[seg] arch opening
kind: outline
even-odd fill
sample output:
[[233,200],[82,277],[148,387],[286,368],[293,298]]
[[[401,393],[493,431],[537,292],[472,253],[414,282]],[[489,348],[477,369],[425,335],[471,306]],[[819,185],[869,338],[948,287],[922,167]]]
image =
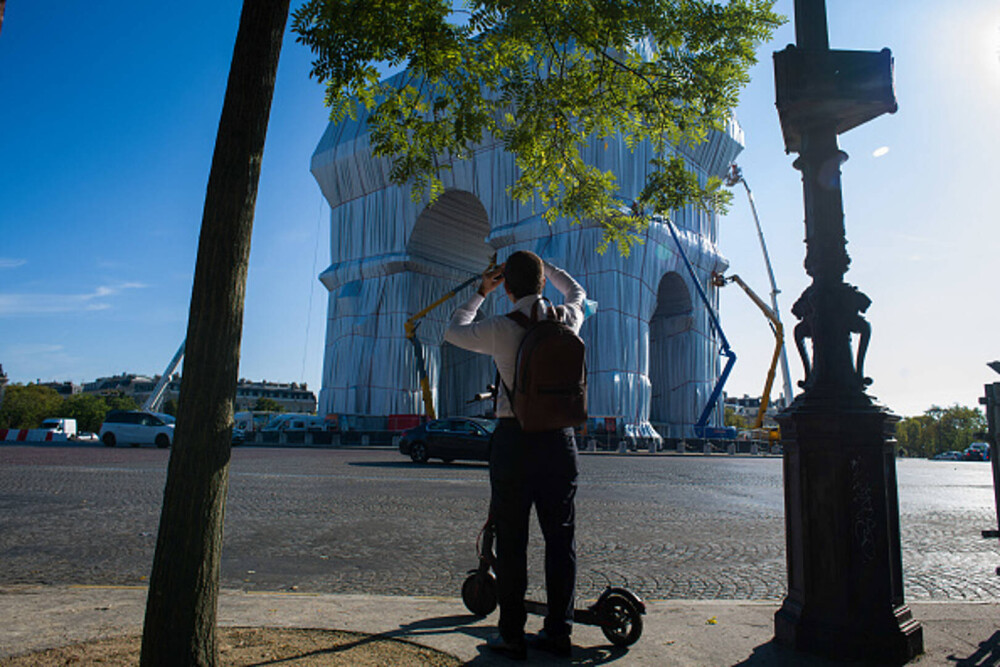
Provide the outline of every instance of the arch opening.
[[684,386],[695,376],[694,331],[693,306],[690,290],[680,274],[673,271],[663,275],[658,285],[656,307],[649,324],[649,375],[651,387],[650,422],[657,426],[663,436],[673,438],[683,437],[684,425],[691,423],[688,407],[683,404]]
[[[413,284],[409,306],[410,314],[417,312],[446,294],[467,278],[480,273],[486,268],[495,251],[485,241],[491,229],[486,210],[475,195],[467,191],[453,190],[445,193],[418,216],[407,244]],[[465,350],[443,342],[443,334],[454,308],[468,298],[474,288],[470,286],[428,315],[418,334],[424,347],[428,375],[432,387],[436,388],[435,411],[438,416],[478,415],[491,406],[469,401],[491,381],[492,365],[488,356]],[[490,301],[480,309],[480,317],[490,314]]]

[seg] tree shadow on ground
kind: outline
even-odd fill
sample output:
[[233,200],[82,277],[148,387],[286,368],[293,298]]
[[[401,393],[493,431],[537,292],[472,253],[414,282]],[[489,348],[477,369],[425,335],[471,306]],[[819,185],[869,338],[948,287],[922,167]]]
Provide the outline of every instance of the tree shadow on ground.
[[[508,658],[492,653],[485,645],[486,639],[495,632],[495,628],[476,624],[483,618],[470,614],[427,618],[401,625],[398,629],[376,634],[367,635],[343,644],[301,653],[295,656],[258,662],[247,667],[264,667],[272,665],[293,664],[298,660],[342,653],[381,641],[401,640],[419,644],[422,637],[455,633],[461,633],[481,640],[483,644],[478,647],[480,654],[464,664],[473,666],[504,665],[509,662]],[[574,646],[572,658],[557,658],[545,653],[529,650],[532,662],[537,665],[553,664],[583,666],[608,664],[628,656],[628,648],[609,646],[584,647]]]

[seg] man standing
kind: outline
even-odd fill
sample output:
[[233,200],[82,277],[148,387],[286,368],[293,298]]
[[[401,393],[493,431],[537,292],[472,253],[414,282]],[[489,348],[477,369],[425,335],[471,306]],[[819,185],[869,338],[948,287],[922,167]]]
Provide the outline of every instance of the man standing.
[[[542,630],[532,641],[534,647],[562,656],[570,656],[576,576],[575,529],[575,496],[577,481],[577,450],[572,428],[525,433],[512,412],[511,402],[518,348],[527,330],[507,315],[474,322],[477,311],[490,292],[502,285],[515,310],[533,320],[555,317],[577,333],[583,321],[584,289],[566,272],[545,262],[532,252],[519,251],[512,254],[505,264],[485,273],[476,294],[454,312],[444,339],[458,347],[493,356],[500,378],[497,405],[498,424],[490,443],[491,516],[496,530],[496,577],[500,613],[499,634],[486,643],[490,649],[514,659],[526,659],[524,598],[527,586],[527,549],[531,506],[535,506],[545,543],[545,579],[549,611]],[[563,295],[564,304],[548,309],[541,294],[547,279]]]

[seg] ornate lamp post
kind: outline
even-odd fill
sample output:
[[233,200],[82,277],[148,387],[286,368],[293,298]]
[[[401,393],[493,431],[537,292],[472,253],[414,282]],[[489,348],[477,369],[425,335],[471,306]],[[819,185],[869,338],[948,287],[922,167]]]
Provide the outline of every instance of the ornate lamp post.
[[[779,419],[783,435],[789,592],[775,618],[775,638],[798,649],[841,659],[866,659],[901,665],[923,650],[922,629],[904,604],[893,432],[897,419],[864,392],[870,381],[862,371],[871,329],[862,314],[872,302],[843,278],[851,261],[847,254],[839,167],[848,157],[838,147],[836,135],[897,108],[892,88],[891,55],[887,49],[880,52],[836,51],[829,49],[824,0],[795,0],[796,45],[775,54],[777,104],[787,151],[800,153],[793,165],[802,172],[807,250],[804,268],[813,281],[791,309],[799,320],[793,335],[806,371],[801,393]],[[852,354],[851,334],[859,334],[857,354]],[[805,339],[811,340],[811,359]]]

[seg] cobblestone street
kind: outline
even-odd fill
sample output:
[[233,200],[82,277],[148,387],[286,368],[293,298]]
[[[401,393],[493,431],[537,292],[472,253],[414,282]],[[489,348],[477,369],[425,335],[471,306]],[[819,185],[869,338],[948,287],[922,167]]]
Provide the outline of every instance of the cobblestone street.
[[[466,571],[476,565],[475,540],[487,513],[488,482],[485,464],[414,464],[390,450],[236,448],[233,453],[222,570],[222,587],[250,590],[458,596]],[[592,598],[608,584],[627,585],[648,598],[779,600],[785,593],[784,527],[780,457],[582,455],[578,511],[579,595]],[[163,450],[41,445],[0,447],[0,584],[74,584],[141,585],[150,571],[168,454]],[[990,467],[981,462],[898,461],[905,584],[907,599],[994,600],[1000,596],[997,542],[980,538],[980,530],[996,526]],[[535,526],[532,538],[530,593],[539,595],[542,581],[541,537]]]

